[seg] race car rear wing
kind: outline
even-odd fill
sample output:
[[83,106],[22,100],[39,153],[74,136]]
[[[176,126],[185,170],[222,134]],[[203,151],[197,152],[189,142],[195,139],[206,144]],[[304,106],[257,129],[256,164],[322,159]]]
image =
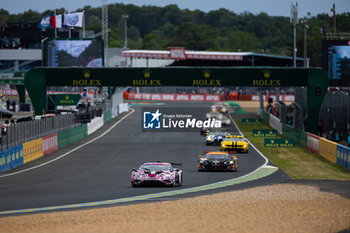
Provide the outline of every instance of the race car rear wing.
[[183,164],[181,163],[176,163],[172,162],[169,164],[174,165],[181,166]]

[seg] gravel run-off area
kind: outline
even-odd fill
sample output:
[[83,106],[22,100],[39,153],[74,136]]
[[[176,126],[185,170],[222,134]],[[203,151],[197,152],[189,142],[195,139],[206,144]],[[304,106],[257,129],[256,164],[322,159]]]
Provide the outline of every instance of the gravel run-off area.
[[294,184],[277,184],[273,185],[257,187],[243,190],[233,191],[175,200],[158,202],[150,201],[145,203],[71,211],[0,217],[0,232],[6,233],[17,232],[30,232],[37,233],[46,232],[141,232],[145,233],[150,232],[221,232],[279,232],[337,232],[350,228],[350,200],[333,193],[323,192],[313,186]]

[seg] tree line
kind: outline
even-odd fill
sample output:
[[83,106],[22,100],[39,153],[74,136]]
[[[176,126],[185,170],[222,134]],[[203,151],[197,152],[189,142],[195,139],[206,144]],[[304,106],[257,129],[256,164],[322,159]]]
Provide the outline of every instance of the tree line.
[[[109,42],[109,47],[124,47],[124,21],[121,15],[128,15],[128,48],[133,49],[142,49],[163,50],[173,46],[181,46],[191,50],[256,52],[292,56],[292,26],[288,17],[278,16],[270,16],[264,12],[257,14],[246,12],[238,14],[223,8],[206,12],[198,10],[181,9],[176,5],[168,5],[164,7],[150,6],[138,6],[131,4],[108,4],[108,25],[110,29]],[[308,56],[311,60],[310,66],[321,66],[321,36],[320,28],[326,28],[329,33],[332,29],[332,17],[326,14],[319,14],[308,19]],[[5,9],[0,9],[0,24],[23,22],[33,23],[38,21],[44,16],[50,14],[54,10],[48,10],[40,13],[36,11],[29,10],[19,14],[10,14]],[[102,15],[101,7],[93,8],[89,6],[76,10],[85,12],[87,30],[93,30],[97,33],[101,31]],[[337,32],[350,32],[350,12],[336,15],[337,27]],[[297,56],[303,57],[303,24],[299,23],[297,27]],[[56,9],[57,15],[66,12],[64,8]]]

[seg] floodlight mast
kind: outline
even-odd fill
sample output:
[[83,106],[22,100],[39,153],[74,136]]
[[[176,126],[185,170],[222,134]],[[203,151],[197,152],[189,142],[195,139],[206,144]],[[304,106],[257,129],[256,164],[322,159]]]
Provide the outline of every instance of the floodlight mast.
[[290,22],[292,23],[293,27],[293,67],[296,67],[296,49],[297,51],[296,44],[296,26],[298,22],[298,3],[296,2],[291,4],[291,13]]
[[[304,67],[309,67],[309,65],[307,61],[307,30],[309,27],[309,25],[307,23],[307,17],[305,16],[303,20],[300,21],[304,24],[304,34],[303,51],[304,63]],[[308,18],[311,14],[309,11],[307,14]]]
[[124,18],[125,27],[124,31],[125,33],[124,44],[124,48],[127,48],[127,23],[128,15],[122,15],[123,20]]
[[102,38],[104,42],[105,54],[105,59],[104,61],[106,67],[108,63],[108,31],[109,33],[108,26],[108,0],[102,0]]

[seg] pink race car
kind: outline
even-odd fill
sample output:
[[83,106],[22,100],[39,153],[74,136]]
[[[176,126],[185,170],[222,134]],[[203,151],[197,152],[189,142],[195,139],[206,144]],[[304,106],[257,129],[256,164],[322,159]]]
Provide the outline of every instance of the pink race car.
[[141,165],[139,169],[133,169],[131,177],[131,183],[133,187],[144,185],[155,185],[176,186],[182,186],[183,176],[182,170],[172,167],[172,165],[182,165],[177,163],[157,162],[149,162]]

